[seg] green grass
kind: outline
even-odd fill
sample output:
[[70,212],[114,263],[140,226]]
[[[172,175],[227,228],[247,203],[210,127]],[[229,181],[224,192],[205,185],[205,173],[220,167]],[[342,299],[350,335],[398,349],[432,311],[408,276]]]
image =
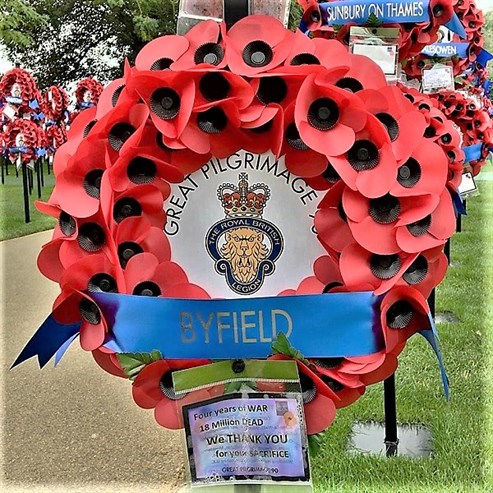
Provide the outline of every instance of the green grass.
[[[56,222],[54,218],[45,215],[38,212],[34,206],[34,201],[38,200],[36,176],[34,173],[34,187],[32,193],[29,197],[30,219],[30,223],[25,223],[22,172],[17,179],[14,165],[9,164],[9,175],[5,177],[5,184],[0,184],[0,241],[25,235],[53,228]],[[44,167],[44,187],[42,187],[42,196],[40,200],[46,201],[50,196],[54,183],[54,174],[47,175],[46,166]]]
[[368,387],[366,394],[355,404],[338,412],[334,425],[325,433],[322,451],[312,462],[312,467],[316,492],[366,493],[493,492],[492,470],[493,444],[493,333],[493,309],[491,305],[493,298],[493,224],[493,181],[479,181],[480,194],[467,201],[468,215],[462,221],[462,232],[455,235],[451,243],[451,254],[453,266],[449,268],[445,281],[438,287],[436,296],[437,312],[452,311],[461,321],[457,324],[438,324],[442,350],[450,380],[452,393],[450,402],[446,402],[442,393],[437,364],[431,350],[423,338],[417,335],[410,339],[399,360],[400,364],[396,376],[398,422],[403,423],[423,424],[432,432],[434,440],[434,454],[432,458],[415,459],[400,457],[390,458],[347,454],[346,450],[352,423],[356,421],[383,421],[383,384]]

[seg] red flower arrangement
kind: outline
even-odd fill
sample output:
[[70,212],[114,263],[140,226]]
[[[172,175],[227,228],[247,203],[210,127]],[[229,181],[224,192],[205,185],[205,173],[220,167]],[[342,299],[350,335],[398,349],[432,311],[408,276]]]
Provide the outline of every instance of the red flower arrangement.
[[[173,261],[173,251],[162,227],[166,220],[162,202],[170,194],[170,183],[180,183],[187,174],[199,169],[211,157],[225,157],[240,149],[258,153],[270,150],[280,159],[283,154],[289,171],[323,192],[314,221],[319,240],[327,253],[314,263],[312,275],[278,295],[370,290],[384,295],[381,306],[381,320],[386,346],[369,357],[298,361],[309,433],[317,433],[330,425],[337,409],[351,403],[362,395],[366,385],[390,376],[408,337],[427,326],[424,297],[445,275],[441,249],[454,230],[455,218],[450,192],[456,186],[447,173],[460,156],[459,152],[452,158],[460,137],[429,98],[406,97],[401,89],[389,87],[380,69],[369,59],[348,53],[336,40],[302,38],[286,30],[271,17],[251,16],[235,24],[229,31],[208,21],[193,28],[186,37],[167,36],[153,41],[138,55],[135,68],[126,67],[124,77],[111,84],[101,96],[102,108],[90,108],[77,117],[55,160],[57,183],[49,203],[39,207],[59,219],[52,241],[43,247],[38,260],[39,269],[63,288],[53,316],[82,321],[81,344],[104,370],[122,376],[114,354],[103,345],[111,330],[90,294],[97,291],[149,296],[206,299],[211,296],[201,287],[191,283],[185,271]],[[181,426],[179,409],[188,399],[177,400],[168,379],[173,370],[209,363],[208,361],[159,359],[144,367],[133,382],[133,397],[139,406],[154,409],[157,423],[173,428]],[[319,62],[328,59],[328,68]]]
[[489,150],[493,145],[493,124],[490,116],[487,110],[481,107],[477,100],[467,96],[463,92],[451,91],[443,91],[432,96],[437,103],[437,105],[447,117],[451,121],[460,129],[462,138],[462,146],[469,146],[477,144],[482,144],[482,152],[480,158],[472,161],[468,163],[474,176],[478,174],[485,163],[489,154]]
[[24,119],[14,119],[7,125],[2,137],[5,143],[6,150],[10,160],[13,162],[20,157],[21,161],[26,164],[34,161],[37,157],[36,150],[46,147],[46,137],[43,131],[37,124],[30,120]]
[[[476,8],[475,2],[467,0],[457,0],[453,6],[453,10],[462,24],[466,33],[466,39],[461,39],[458,35],[454,34],[452,41],[455,42],[468,43],[466,57],[462,58],[454,56],[443,60],[452,65],[455,77],[462,74],[471,64],[475,62],[484,45],[484,39],[482,33],[482,28],[484,24],[484,16],[481,10]],[[433,60],[427,55],[416,54],[416,56],[410,56],[403,68],[406,73],[409,77],[421,80],[423,68],[433,63]],[[430,40],[427,44],[434,42]]]
[[26,70],[19,68],[14,68],[5,73],[0,80],[0,100],[3,104],[11,106],[15,110],[16,118],[23,118],[23,114],[30,114],[36,110],[28,105],[36,99],[39,105],[41,101],[40,95],[35,81],[31,74]]

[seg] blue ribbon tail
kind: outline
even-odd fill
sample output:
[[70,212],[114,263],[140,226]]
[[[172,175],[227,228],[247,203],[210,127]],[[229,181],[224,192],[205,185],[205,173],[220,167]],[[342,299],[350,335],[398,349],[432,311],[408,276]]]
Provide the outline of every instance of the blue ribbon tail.
[[442,355],[439,346],[439,340],[437,331],[434,323],[433,318],[429,312],[428,316],[431,328],[432,329],[423,330],[419,332],[428,342],[432,348],[437,358],[439,365],[442,382],[443,389],[446,400],[450,400],[450,392],[449,381],[443,361]]
[[35,99],[34,99],[29,102],[29,107],[34,110],[39,108],[39,104],[37,100]]
[[450,20],[445,26],[446,27],[452,31],[460,36],[460,38],[465,39],[467,38],[467,33],[466,35],[465,29],[461,22],[456,13],[453,13],[452,17]]
[[467,215],[467,212],[465,208],[461,197],[459,193],[455,192],[451,192],[451,195],[454,206],[456,213],[456,215]]
[[302,33],[307,34],[309,33],[309,31],[307,23],[302,19],[301,19],[300,23],[298,27],[298,28]]
[[71,344],[75,339],[78,335],[78,333],[76,333],[67,340],[58,350],[55,355],[54,366],[56,367],[59,363],[67,350]]
[[51,313],[33,336],[24,348],[10,368],[11,369],[30,358],[37,355],[40,368],[43,368],[56,352],[60,350],[65,344],[74,340],[75,336],[79,333],[81,322],[73,324],[62,324],[56,321]]
[[480,52],[477,57],[477,61],[481,66],[486,67],[487,64],[489,60],[493,59],[493,55],[483,48]]

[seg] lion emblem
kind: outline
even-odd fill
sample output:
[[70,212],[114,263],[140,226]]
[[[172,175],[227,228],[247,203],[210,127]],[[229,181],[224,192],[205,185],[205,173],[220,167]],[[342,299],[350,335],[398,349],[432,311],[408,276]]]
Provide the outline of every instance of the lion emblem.
[[251,283],[257,278],[259,265],[264,260],[268,257],[268,249],[263,242],[264,234],[251,228],[244,227],[234,229],[226,233],[226,242],[221,248],[220,252],[223,258],[228,261],[231,267],[231,272],[234,278],[239,282],[245,284]]

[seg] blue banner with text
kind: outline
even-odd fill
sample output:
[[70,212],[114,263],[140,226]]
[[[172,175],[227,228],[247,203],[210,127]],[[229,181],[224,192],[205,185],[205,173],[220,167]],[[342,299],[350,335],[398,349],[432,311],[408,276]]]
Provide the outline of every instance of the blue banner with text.
[[104,293],[92,293],[93,297],[103,313],[111,329],[112,337],[104,346],[119,352],[150,352],[157,349],[167,358],[203,358],[218,359],[267,357],[272,351],[272,342],[281,331],[287,336],[291,344],[308,357],[335,357],[365,355],[379,351],[383,346],[383,337],[379,317],[380,298],[369,292],[353,293],[333,293],[329,294],[254,298],[201,300],[160,298]]

